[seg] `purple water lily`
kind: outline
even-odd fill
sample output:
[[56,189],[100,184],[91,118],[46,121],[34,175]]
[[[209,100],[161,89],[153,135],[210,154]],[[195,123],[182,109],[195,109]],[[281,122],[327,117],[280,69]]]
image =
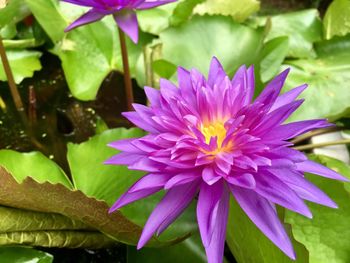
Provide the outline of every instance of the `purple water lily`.
[[138,23],[136,14],[135,10],[141,10],[150,9],[162,5],[177,1],[178,0],[60,0],[66,2],[78,5],[83,6],[91,7],[91,9],[65,29],[66,32],[83,25],[97,21],[101,19],[107,15],[113,15],[114,18],[119,27],[131,38],[133,42],[138,43]]
[[303,200],[307,200],[336,209],[336,204],[324,193],[302,175],[306,172],[337,180],[347,180],[336,172],[310,160],[302,153],[292,148],[289,139],[317,128],[324,128],[331,125],[324,119],[302,121],[284,124],[287,118],[302,104],[303,100],[295,100],[307,85],[299,86],[286,93],[279,95],[288,73],[287,69],[270,82],[259,96],[253,102],[254,86],[254,69],[242,66],[231,81],[215,57],[211,64],[208,80],[195,69],[188,71],[182,68],[178,68],[178,87],[163,78],[160,83],[160,91],[146,86],[145,91],[150,102],[150,107],[134,104],[135,112],[128,112],[123,115],[136,125],[150,133],[142,138],[126,139],[111,143],[110,146],[123,151],[105,162],[116,165],[128,165],[129,169],[146,171],[148,173],[133,185],[113,206],[110,210],[112,212],[130,203],[165,189],[167,193],[151,214],[144,228],[137,247],[142,248],[154,234],[159,235],[180,215],[193,199],[198,196],[197,211],[197,219],[203,244],[205,248],[209,263],[221,263],[223,258],[230,192],[248,216],[261,231],[290,258],[295,259],[293,247],[276,212],[276,204],[311,218],[312,214]]

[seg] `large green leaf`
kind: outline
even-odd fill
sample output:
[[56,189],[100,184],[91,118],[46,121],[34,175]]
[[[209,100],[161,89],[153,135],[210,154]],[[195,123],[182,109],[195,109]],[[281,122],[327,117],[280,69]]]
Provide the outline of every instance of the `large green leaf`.
[[[347,263],[350,259],[350,220],[350,195],[344,188],[344,183],[322,178],[320,177],[308,175],[307,178],[315,184],[325,192],[338,204],[339,208],[335,210],[329,208],[314,204],[309,205],[313,214],[313,219],[311,220],[291,212],[286,213],[286,221],[292,225],[292,231],[294,236],[297,240],[305,245],[309,252],[310,256],[310,263]],[[318,156],[313,159],[340,172],[346,177],[350,178],[350,167],[341,162],[325,156]]]
[[132,247],[128,247],[128,263],[142,262],[145,263],[152,263],[161,261],[163,263],[172,263],[176,262],[180,263],[203,263],[207,262],[205,252],[198,233],[178,244],[172,246],[161,248],[144,248],[140,250],[136,250],[136,248]]
[[178,0],[178,1],[155,8],[145,10],[138,12],[139,25],[142,31],[156,35],[158,35],[164,30],[170,26],[176,26],[186,21],[190,17],[195,6],[206,0]]
[[28,232],[50,230],[48,231],[61,230],[94,230],[91,228],[84,224],[80,221],[73,220],[62,215],[53,213],[33,212],[35,211],[17,209],[13,208],[0,206],[0,233],[15,232]]
[[56,163],[46,157],[40,152],[22,153],[16,152],[12,150],[0,150],[0,165],[6,168],[10,172],[11,172],[15,179],[20,183],[27,177],[31,177],[39,183],[48,182],[55,184],[59,183],[69,188],[72,188],[72,184],[63,171]]
[[[306,10],[278,15],[268,18],[270,26],[268,34],[266,39],[269,40],[277,37],[284,36],[289,37],[289,49],[288,56],[293,57],[299,58],[303,58],[314,57],[315,53],[313,49],[313,43],[322,39],[322,23],[319,17],[318,11],[313,9],[309,9],[311,10]],[[263,24],[267,21],[266,18],[259,18],[261,24]]]
[[177,26],[185,22],[190,18],[193,13],[194,8],[200,3],[204,2],[206,0],[186,0],[179,3],[174,10],[172,15],[170,18],[170,22],[171,26]]
[[265,44],[261,53],[260,69],[262,82],[266,82],[272,79],[278,72],[288,52],[289,42],[287,37],[278,37],[269,41]]
[[104,165],[103,162],[117,153],[115,150],[107,146],[107,144],[120,139],[144,136],[146,133],[137,128],[129,129],[119,128],[121,129],[108,130],[99,135],[92,138],[88,141],[81,144],[68,144],[68,160],[75,188],[82,191],[88,196],[94,197],[99,200],[104,200],[107,204],[112,205],[120,195],[143,174],[142,172],[132,171],[124,166],[120,166]]
[[58,6],[57,1],[49,0],[24,0],[28,5],[31,11],[40,24],[51,39],[55,43],[62,40],[64,36],[64,30],[67,24],[64,18],[58,11]]
[[[79,145],[68,144],[68,158],[74,182],[76,188],[82,191],[88,196],[103,200],[112,205],[143,173],[128,170],[126,167],[104,165],[103,162],[119,152],[106,146],[109,143],[124,138],[139,137],[144,135],[144,132],[136,128],[127,130],[119,127],[119,129],[109,130],[101,134],[94,137],[90,140]],[[155,206],[160,200],[162,193],[136,202],[123,208],[121,211],[127,218],[138,225],[143,226]],[[194,206],[192,205],[183,216],[162,235],[162,240],[168,240],[183,236],[196,229],[195,215]]]
[[70,231],[61,230],[59,231],[48,231],[43,230],[39,231],[12,232],[4,233],[0,233],[0,246],[11,245],[22,245],[44,247],[67,248],[79,248],[96,249],[107,248],[112,247],[117,245],[116,241],[101,233],[97,231],[74,230]]
[[[101,84],[107,75],[114,70],[122,70],[122,62],[118,36],[117,25],[111,16],[106,17],[101,21],[78,28],[66,34],[63,32],[67,25],[83,13],[85,9],[70,5],[70,9],[77,9],[77,12],[67,12],[68,8],[66,3],[58,5],[54,0],[26,0],[30,7],[36,18],[56,45],[53,52],[60,57],[67,82],[72,93],[75,97],[81,100],[93,100],[95,97]],[[131,73],[134,75],[136,63],[142,53],[142,46],[152,38],[149,35],[141,34],[139,44],[135,45],[128,38],[127,41]]]
[[[30,177],[25,178],[23,182],[19,183],[7,171],[0,167],[0,180],[2,184],[0,194],[0,204],[6,206],[22,209],[29,209],[33,211],[51,213],[58,213],[74,220],[82,221],[86,225],[102,232],[116,240],[131,244],[135,244],[137,241],[141,232],[141,228],[132,223],[118,212],[112,214],[108,214],[108,205],[104,202],[89,198],[80,191],[75,190],[71,190],[61,184],[39,183]],[[154,246],[158,243],[153,242]]]
[[1,247],[0,250],[0,254],[1,262],[4,263],[49,263],[53,262],[53,256],[48,253],[32,249],[33,248],[21,247]]
[[[297,242],[291,237],[297,258],[295,262],[289,258],[278,248],[256,227],[239,206],[232,198],[230,204],[230,212],[229,216],[226,240],[238,263],[290,263],[294,262],[301,263],[308,263],[308,253],[304,246]],[[286,225],[287,231],[290,232],[290,226]]]
[[[36,51],[22,50],[7,50],[6,52],[16,83],[20,83],[23,79],[28,77],[32,77],[35,71],[41,70],[41,64],[39,59],[42,53]],[[7,79],[0,59],[0,81],[6,81]]]
[[229,74],[233,74],[240,65],[245,64],[250,65],[256,60],[262,45],[262,32],[239,24],[233,21],[232,17],[212,16],[196,16],[186,23],[177,28],[170,28],[160,34],[160,37],[163,43],[163,58],[176,65],[182,66],[189,69],[194,67],[204,73],[208,72],[209,64],[212,57],[217,56]]
[[350,87],[350,77],[349,73],[350,67],[350,50],[349,41],[344,38],[336,42],[330,41],[320,43],[317,48],[319,56],[317,59],[287,61],[288,66],[291,67],[291,72],[287,80],[285,91],[304,83],[309,84],[309,88],[300,95],[307,101],[292,115],[291,120],[295,120],[315,118],[321,118],[328,117],[334,119],[338,118],[347,112],[349,107],[350,95],[349,91]]
[[169,26],[170,21],[169,20],[172,15],[174,10],[178,4],[179,3],[170,3],[172,4],[167,4],[159,7],[146,10],[145,10],[138,12],[138,17],[140,29],[145,32],[157,35]]
[[256,0],[206,0],[205,2],[199,5],[195,8],[195,12],[201,14],[201,15],[205,14],[218,15],[229,15],[233,17],[236,21],[241,22],[260,9],[260,1]]
[[30,11],[24,1],[25,0],[11,0],[5,8],[0,8],[0,29],[6,25],[15,23],[22,20],[24,18],[30,14]]
[[323,25],[324,23],[324,31],[325,37],[326,39],[330,39],[334,36],[338,35],[341,36],[345,35],[350,32],[350,1],[348,0],[336,0],[331,3],[331,4],[328,9],[324,18]]

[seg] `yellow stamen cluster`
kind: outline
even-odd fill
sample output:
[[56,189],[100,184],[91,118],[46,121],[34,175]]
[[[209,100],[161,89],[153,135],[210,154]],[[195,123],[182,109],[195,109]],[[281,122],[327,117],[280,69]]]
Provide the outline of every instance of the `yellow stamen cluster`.
[[207,144],[209,144],[211,137],[217,137],[218,149],[218,151],[221,147],[222,143],[226,136],[226,130],[223,123],[219,122],[216,122],[202,127],[201,131],[205,138]]

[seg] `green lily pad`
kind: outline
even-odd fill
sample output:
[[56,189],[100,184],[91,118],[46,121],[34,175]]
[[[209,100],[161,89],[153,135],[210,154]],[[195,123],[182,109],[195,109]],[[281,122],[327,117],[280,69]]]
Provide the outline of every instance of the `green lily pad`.
[[[237,69],[237,68],[243,64],[251,65],[256,60],[261,50],[263,34],[261,30],[256,30],[239,24],[233,21],[232,17],[214,16],[207,16],[196,16],[187,22],[176,28],[170,28],[161,33],[160,37],[163,44],[163,58],[173,64],[181,66],[190,69],[194,67],[204,73],[208,73],[209,64],[213,56],[217,56],[228,73],[232,75]],[[184,41],[185,38],[190,41]]]
[[70,181],[63,171],[56,163],[49,159],[40,152],[22,153],[17,152],[12,150],[0,150],[0,166],[4,167],[13,174],[14,178],[20,183],[27,177],[31,177],[39,183],[48,182],[55,184],[59,183],[65,186],[70,189],[72,189],[72,185]]
[[350,9],[350,1],[346,0],[334,0],[328,8],[323,21],[324,29],[324,34],[326,39],[330,39],[334,36],[342,36],[350,33],[350,15],[349,17]]
[[41,0],[24,0],[37,20],[54,43],[61,41],[65,35],[64,30],[67,24],[64,18],[58,11],[58,5],[57,1],[49,0],[45,1]]
[[[119,152],[107,146],[107,144],[120,139],[141,137],[146,133],[137,128],[129,129],[119,128],[106,131],[92,138],[88,141],[78,145],[72,144],[68,144],[68,159],[75,187],[88,196],[107,202],[110,206],[135,182],[145,173],[128,170],[127,167],[119,166],[104,165],[103,162]],[[162,197],[162,193],[140,200],[121,209],[122,214],[128,219],[141,227],[144,225],[150,214]],[[167,242],[171,240],[184,237],[198,228],[195,219],[195,208],[193,204],[184,214],[161,235],[160,240]]]
[[20,21],[31,13],[28,7],[25,3],[24,0],[10,0],[12,1],[8,1],[7,7],[0,9],[0,29],[6,25],[10,24],[14,24]]
[[[40,61],[41,52],[25,50],[10,50],[9,48],[6,52],[12,72],[13,72],[16,83],[20,83],[25,78],[32,77],[35,71],[41,70],[42,67]],[[0,59],[0,81],[6,81],[7,79]]]
[[290,60],[286,61],[286,67],[291,67],[291,71],[286,83],[285,91],[302,84],[306,83],[310,86],[300,97],[305,98],[305,103],[291,116],[290,120],[299,120],[315,118],[327,118],[336,119],[346,114],[349,108],[350,95],[349,91],[350,87],[350,77],[348,73],[350,69],[350,50],[347,39],[344,38],[336,42],[332,41],[319,43],[317,50],[320,57],[316,59]]
[[265,44],[261,53],[260,69],[262,82],[266,83],[270,80],[275,76],[276,76],[284,60],[287,55],[289,46],[289,41],[288,37],[278,37],[273,39],[272,39]]
[[179,3],[174,10],[172,15],[170,18],[170,25],[173,26],[178,26],[183,23],[187,21],[190,18],[193,13],[194,8],[199,4],[205,1],[206,0],[184,0],[186,1],[179,2]]
[[[75,97],[81,100],[94,100],[102,82],[111,71],[116,70],[122,71],[122,61],[117,26],[111,15],[100,21],[80,27],[66,34],[64,33],[64,29],[80,15],[82,10],[81,8],[71,5],[71,9],[75,8],[80,12],[70,12],[64,13],[67,6],[58,5],[55,0],[26,0],[32,11],[35,17],[54,43],[56,44],[53,52],[58,55],[62,62],[62,65],[70,90]],[[142,46],[149,42],[153,38],[149,35],[145,34],[141,34],[139,44],[135,45],[127,37],[130,67],[131,72],[134,76],[135,69],[137,61],[142,54]]]
[[277,15],[267,18],[258,18],[260,26],[266,23],[267,19],[271,20],[270,21],[269,31],[267,35],[266,40],[270,40],[277,37],[286,36],[289,38],[289,47],[288,56],[296,58],[308,58],[316,56],[315,52],[313,48],[313,43],[322,40],[322,23],[319,17],[319,12],[315,9],[309,9],[311,10],[306,10]]
[[6,206],[22,209],[29,209],[33,211],[52,213],[58,213],[74,220],[82,221],[85,225],[98,230],[106,234],[110,237],[116,240],[131,244],[135,244],[137,241],[141,232],[141,228],[132,223],[119,213],[108,214],[108,205],[101,201],[91,198],[86,197],[81,191],[73,191],[69,189],[61,184],[52,184],[47,182],[43,183],[39,183],[28,176],[22,183],[18,183],[6,170],[0,167],[0,179],[2,183],[2,189],[0,193],[0,204]]
[[0,233],[0,246],[17,245],[35,246],[42,247],[69,248],[73,249],[76,248],[97,249],[106,248],[112,247],[117,245],[116,241],[99,232],[95,231],[81,231],[77,230],[71,231],[62,231],[38,231],[20,232],[16,232]]
[[72,185],[70,181],[66,175],[60,167],[56,163],[52,161],[40,152],[22,153],[17,152],[12,150],[0,150],[0,165],[4,167],[13,174],[14,178],[20,183],[27,177],[31,177],[35,180],[40,183],[49,182],[53,184],[61,184],[71,189]]
[[104,165],[103,162],[117,153],[114,149],[107,146],[107,144],[120,139],[138,137],[144,136],[146,134],[142,130],[135,128],[128,130],[129,129],[119,128],[121,129],[108,130],[92,138],[88,141],[81,144],[68,144],[68,153],[67,155],[74,184],[76,189],[80,190],[88,196],[104,201],[111,206],[121,194],[122,194],[138,179],[144,174],[142,172],[132,171],[124,166],[118,166]]
[[0,206],[0,233],[17,232],[31,232],[49,230],[47,231],[70,230],[79,230],[92,231],[94,228],[89,227],[80,221],[73,220],[62,215],[53,213],[49,213],[37,212],[28,210],[24,210],[13,208]]
[[31,249],[33,248],[21,247],[0,247],[0,254],[1,262],[4,263],[52,263],[53,261],[53,256],[48,253],[37,250]]
[[170,21],[169,20],[172,15],[174,10],[179,3],[177,1],[176,3],[172,3],[160,6],[159,7],[146,10],[141,10],[143,11],[138,12],[138,18],[140,29],[144,32],[146,32],[152,34],[157,35],[169,26]]
[[199,5],[195,8],[195,12],[202,15],[206,14],[215,15],[228,15],[233,17],[236,21],[241,22],[248,18],[251,15],[256,12],[260,10],[260,1],[256,0],[206,0],[205,2]]
[[[291,212],[286,212],[286,221],[292,225],[292,231],[295,238],[300,242],[305,245],[309,252],[310,258],[310,263],[345,263],[349,262],[350,246],[350,223],[349,219],[350,215],[350,197],[349,192],[344,189],[344,183],[327,179],[311,175],[307,175],[308,179],[329,195],[338,205],[339,209],[334,209],[310,203],[309,206],[313,214],[313,219],[311,220]],[[323,156],[313,156],[313,159],[338,171],[348,178],[350,178],[350,170],[349,166],[337,160]],[[345,183],[347,185],[350,183]]]

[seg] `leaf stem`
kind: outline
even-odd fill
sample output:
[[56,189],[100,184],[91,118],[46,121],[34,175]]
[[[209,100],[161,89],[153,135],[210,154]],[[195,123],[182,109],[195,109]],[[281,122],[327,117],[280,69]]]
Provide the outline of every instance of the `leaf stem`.
[[315,136],[324,134],[341,130],[341,128],[340,127],[332,126],[334,127],[324,128],[318,129],[304,134],[294,138],[294,139],[290,141],[294,144],[296,144],[312,137]]
[[11,68],[9,64],[8,57],[7,58],[5,47],[4,47],[2,39],[0,35],[0,55],[5,73],[7,78],[11,93],[17,111],[22,112],[24,111],[24,107],[16,84],[13,75]]
[[129,111],[133,111],[132,103],[134,102],[133,92],[130,71],[128,56],[128,53],[125,38],[125,33],[118,27],[120,43],[123,64],[124,78],[124,83],[126,95],[127,103],[127,110]]
[[321,143],[309,144],[293,147],[296,150],[300,150],[300,151],[304,150],[308,150],[316,148],[321,148],[323,147],[337,145],[350,144],[350,139],[342,139],[344,140],[340,140],[329,142]]

